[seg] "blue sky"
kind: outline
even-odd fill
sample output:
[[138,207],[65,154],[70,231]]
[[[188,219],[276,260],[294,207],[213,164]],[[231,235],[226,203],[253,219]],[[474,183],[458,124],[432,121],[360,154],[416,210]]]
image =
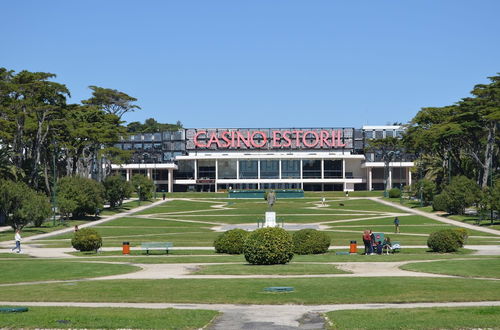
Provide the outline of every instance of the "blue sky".
[[137,98],[142,110],[123,116],[126,121],[141,121],[152,116],[161,122],[182,122],[185,127],[330,127],[372,125],[409,121],[422,107],[449,105],[466,96],[476,83],[488,83],[487,77],[500,72],[500,0],[465,1],[457,0],[301,1],[285,0],[219,1],[202,0],[156,1],[93,0],[79,1],[45,1],[5,0],[0,2],[0,66],[17,71],[23,70],[51,72],[57,74],[57,81],[66,84],[72,93],[71,103],[90,97],[89,84],[121,90]]

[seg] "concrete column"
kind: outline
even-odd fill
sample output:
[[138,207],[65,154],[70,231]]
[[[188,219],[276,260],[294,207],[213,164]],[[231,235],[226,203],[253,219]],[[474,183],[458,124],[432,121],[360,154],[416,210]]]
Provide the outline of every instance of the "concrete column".
[[321,179],[324,179],[324,159],[321,159]]
[[392,172],[393,168],[391,167],[389,167],[388,179],[387,184],[387,188],[388,190],[392,189]]
[[168,169],[168,192],[171,193],[173,192],[173,169]]
[[194,161],[194,180],[198,180],[198,163],[196,158]]
[[261,175],[261,169],[260,164],[261,160],[259,159],[257,160],[258,164],[257,162],[258,167],[257,170],[258,168],[258,173],[257,173],[258,175],[257,176],[260,181]]
[[342,176],[344,180],[345,178],[345,162],[346,164],[345,159],[344,157],[342,160]]
[[130,181],[131,179],[131,169],[126,169],[126,181]]
[[283,160],[279,159],[279,179],[282,179],[282,161]]
[[411,186],[412,182],[412,173],[410,168],[407,168],[408,173],[407,177],[408,179],[407,178],[408,182],[408,186]]
[[[300,179],[303,180],[303,159],[301,159],[300,162]],[[302,186],[303,188],[303,185]]]
[[148,169],[146,170],[147,172],[147,178],[151,179],[152,177],[152,169]]
[[215,180],[214,189],[216,193],[218,189],[217,183],[218,177],[218,159],[216,159],[215,162]]
[[239,159],[235,160],[237,161],[236,164],[236,179],[239,180]]
[[372,168],[370,167],[367,168],[368,172],[368,185],[367,189],[370,191],[372,191]]

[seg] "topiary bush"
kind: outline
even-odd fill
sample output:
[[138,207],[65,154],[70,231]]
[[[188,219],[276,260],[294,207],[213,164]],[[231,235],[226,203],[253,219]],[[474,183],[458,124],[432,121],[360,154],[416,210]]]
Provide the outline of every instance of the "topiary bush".
[[434,211],[446,211],[447,209],[447,196],[445,193],[441,193],[443,194],[435,195],[432,203],[432,207]]
[[242,254],[245,240],[249,233],[242,229],[233,229],[223,233],[218,236],[214,242],[214,247],[216,252],[219,253],[238,254]]
[[461,247],[463,247],[464,239],[462,235],[459,231],[451,229],[445,229],[432,233],[429,237],[427,243],[428,247],[435,252],[455,252]]
[[278,264],[287,264],[293,257],[293,245],[292,236],[282,228],[276,227],[269,227],[255,230],[248,235],[244,245],[244,255],[246,260],[251,264],[265,265]]
[[74,235],[71,241],[72,246],[77,250],[82,251],[97,251],[102,245],[102,239],[99,233],[94,229],[88,228],[84,228],[77,231]]
[[293,235],[293,241],[294,247],[293,252],[297,254],[303,255],[308,254],[318,254],[327,252],[331,242],[331,238],[325,233],[314,229],[301,229],[303,230],[296,231]]
[[397,188],[393,188],[389,190],[389,197],[392,198],[400,198],[401,196],[401,190]]

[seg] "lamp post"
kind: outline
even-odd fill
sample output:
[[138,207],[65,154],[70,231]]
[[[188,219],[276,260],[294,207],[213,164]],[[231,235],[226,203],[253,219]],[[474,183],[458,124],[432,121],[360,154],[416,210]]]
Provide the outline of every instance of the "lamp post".
[[142,186],[138,185],[138,204],[140,207],[141,203],[141,187]]
[[403,155],[401,152],[399,155],[400,164],[399,171],[400,189],[400,204],[404,203],[403,202],[403,194],[402,173],[402,161]]

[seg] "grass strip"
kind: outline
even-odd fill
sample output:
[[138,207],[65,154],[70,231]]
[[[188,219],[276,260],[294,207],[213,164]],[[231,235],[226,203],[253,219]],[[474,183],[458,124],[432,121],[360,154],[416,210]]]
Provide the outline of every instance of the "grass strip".
[[500,258],[496,258],[492,259],[470,260],[448,260],[437,262],[414,263],[403,265],[400,269],[429,273],[453,275],[467,277],[477,277],[496,278],[500,278]]
[[498,329],[500,322],[500,307],[452,307],[448,308],[381,309],[371,310],[343,310],[330,312],[326,314],[331,323],[329,329],[439,329]]
[[49,260],[21,259],[19,260],[0,260],[0,268],[2,271],[2,275],[0,278],[0,283],[11,283],[52,280],[65,280],[121,274],[133,272],[141,269],[133,265],[93,263],[55,260]]
[[[343,277],[338,278],[318,278],[208,279],[127,280],[88,281],[68,283],[39,284],[1,287],[0,300],[5,301],[126,302],[217,303],[246,304],[326,304],[349,303],[396,303],[429,302],[480,301],[489,301],[500,300],[500,281],[467,279],[441,278],[378,277],[370,278]],[[268,293],[263,289],[272,286],[293,286],[295,291],[284,294]]]
[[0,328],[46,328],[109,329],[200,329],[207,325],[219,312],[208,310],[164,309],[109,308],[59,307],[29,307],[29,311],[22,313],[10,313],[2,314],[0,321]]

